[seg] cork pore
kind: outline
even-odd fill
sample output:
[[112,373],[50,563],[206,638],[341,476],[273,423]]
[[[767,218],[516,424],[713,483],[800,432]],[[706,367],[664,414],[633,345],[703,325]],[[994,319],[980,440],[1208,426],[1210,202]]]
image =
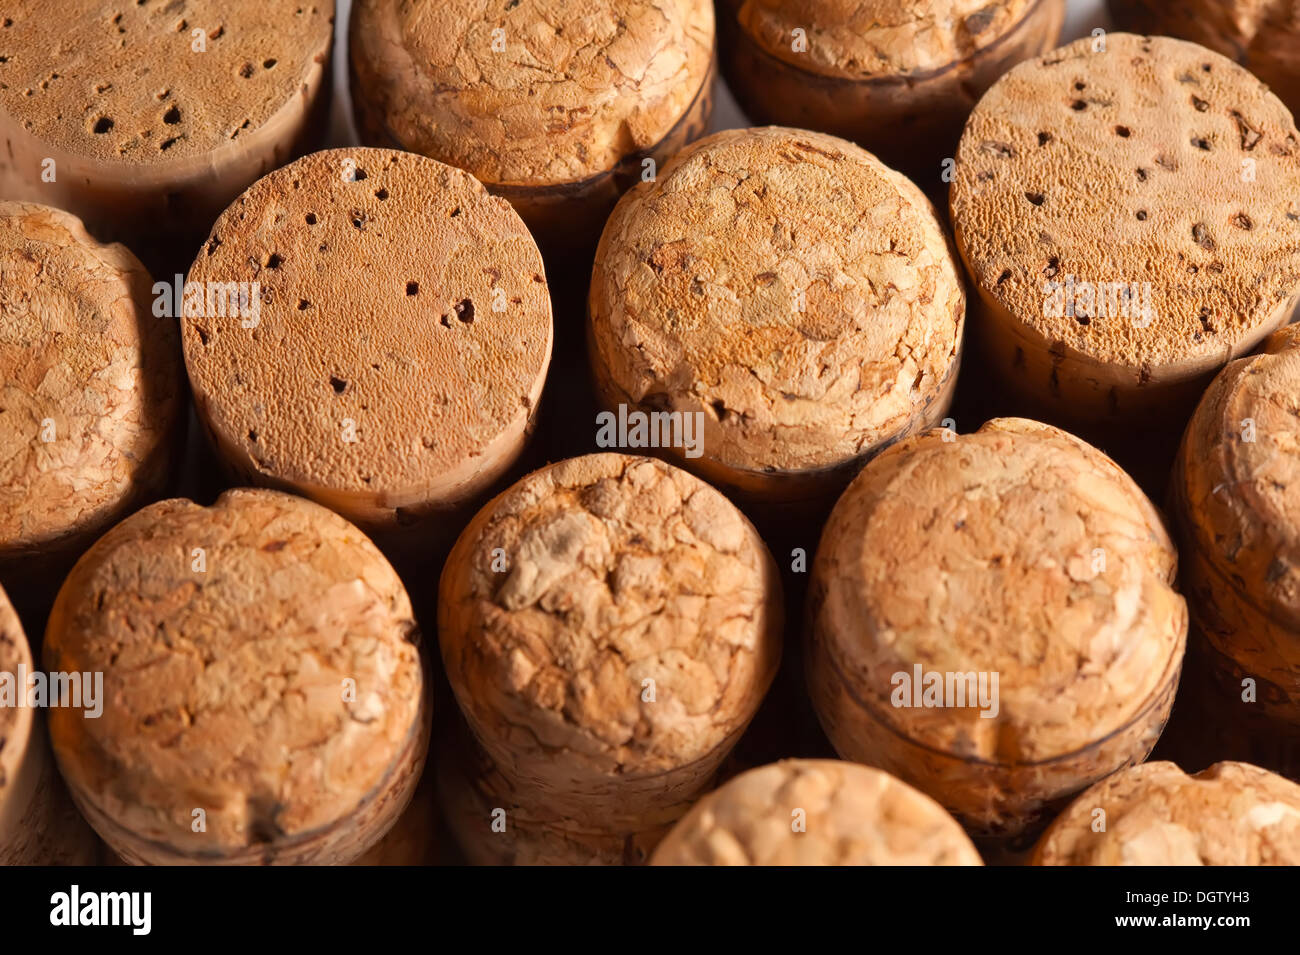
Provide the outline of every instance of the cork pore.
[[[979,854],[959,824],[936,801],[882,771],[854,763],[832,760],[789,760],[748,771],[702,799],[660,844],[651,860],[654,865],[982,865]],[[803,830],[794,830],[797,809],[803,812]]]
[[167,478],[171,442],[178,424],[183,398],[177,331],[171,319],[153,317],[150,278],[140,263],[123,245],[102,245],[89,236],[76,216],[30,203],[0,202],[0,409],[0,558],[10,559],[96,533]]
[[598,249],[589,302],[594,373],[607,401],[704,414],[703,452],[709,459],[739,470],[807,470],[837,466],[942,413],[964,330],[964,293],[945,237],[926,198],[911,183],[853,144],[823,134],[774,127],[720,132],[684,150],[652,181],[625,194],[607,224]]
[[259,283],[260,308],[255,327],[237,313],[186,315],[182,323],[185,354],[198,410],[227,459],[256,482],[292,487],[359,519],[382,519],[384,509],[423,509],[472,495],[500,475],[519,452],[540,398],[553,342],[550,303],[541,257],[527,230],[505,200],[492,197],[469,174],[430,159],[390,150],[355,148],[314,153],[261,179],[221,216],[187,278],[208,288],[236,282]]
[[[1247,763],[1221,762],[1189,777],[1172,762],[1152,762],[1119,772],[1084,793],[1057,820],[1035,848],[1034,865],[1300,865],[1300,785]],[[1097,808],[1105,812],[1105,832],[1095,832],[1092,828]]]
[[[1188,626],[1184,601],[1171,587],[1177,557],[1155,509],[1128,476],[1102,454],[1061,430],[1021,419],[994,419],[973,435],[934,432],[896,444],[870,463],[837,504],[824,533],[815,564],[810,617],[819,654],[868,718],[886,725],[911,742],[966,759],[1004,764],[1040,762],[1073,753],[1114,733],[1145,713],[1153,700],[1177,676]],[[925,673],[997,673],[997,714],[981,717],[981,704],[917,706],[911,694],[894,706],[895,674],[914,678],[918,663]]]
[[402,146],[466,169],[489,185],[548,185],[581,181],[612,169],[625,157],[652,148],[671,130],[693,102],[709,71],[714,37],[713,5],[703,0],[522,0],[488,9],[477,0],[408,3],[397,0],[358,0],[353,7],[350,35],[354,93],[359,109],[377,114],[378,123]]
[[[1153,381],[1191,378],[1246,350],[1286,319],[1300,292],[1300,141],[1293,120],[1281,102],[1241,67],[1202,47],[1169,38],[1108,34],[1105,52],[1095,52],[1088,37],[1011,70],[986,94],[970,118],[959,148],[951,202],[959,249],[989,311],[990,332],[1060,357],[1075,356],[1102,379],[1116,373],[1131,390]],[[1049,282],[1107,284],[1095,293],[1074,292],[1075,312],[1053,308]],[[1138,289],[1129,314],[1116,301],[1120,287]],[[1135,314],[1149,296],[1150,314]]]
[[[413,611],[398,576],[372,543],[340,517],[309,501],[269,490],[229,490],[209,509],[178,498],[140,510],[105,535],[77,564],[57,598],[46,633],[45,664],[60,671],[103,672],[105,706],[99,719],[84,718],[80,709],[51,710],[51,734],[63,773],[79,802],[118,851],[133,859],[210,860],[299,844],[348,825],[363,806],[382,807],[395,789],[415,786],[408,760],[423,763],[423,749],[412,755],[425,701]],[[193,832],[195,808],[206,812],[206,832]],[[357,855],[382,831],[358,833]]]

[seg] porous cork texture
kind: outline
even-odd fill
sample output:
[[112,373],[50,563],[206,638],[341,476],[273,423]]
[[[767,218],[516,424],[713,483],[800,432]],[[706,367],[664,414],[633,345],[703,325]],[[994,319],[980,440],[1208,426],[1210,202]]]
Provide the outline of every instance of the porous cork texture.
[[748,771],[702,799],[656,848],[652,865],[769,865],[912,866],[983,865],[977,850],[956,820],[933,799],[882,771],[852,763],[833,760],[788,760]]
[[150,239],[160,232],[197,238],[221,209],[258,176],[286,161],[324,123],[334,12],[334,0],[284,4],[239,0],[188,0],[184,3],[113,3],[95,0],[80,5],[75,15],[61,17],[45,0],[10,0],[0,23],[0,106],[0,196],[44,202],[78,213],[95,228],[129,240]]
[[[1030,828],[1057,801],[1149,753],[1168,717],[1186,640],[1188,610],[1172,586],[1178,558],[1156,510],[1129,477],[1104,455],[1064,431],[1026,419],[994,419],[971,435],[934,431],[897,444],[869,463],[835,506],[816,555],[809,593],[808,682],[814,706],[831,742],[843,757],[883,768],[934,797],[978,834],[1014,837]],[[924,673],[984,675],[989,694],[997,674],[996,710],[970,699],[920,707],[909,693],[895,706],[896,673],[914,679],[917,664]]]
[[470,174],[412,153],[358,147],[313,153],[259,180],[217,220],[187,279],[199,283],[258,283],[261,305],[256,319],[238,314],[187,314],[182,321],[183,345],[196,407],[221,457],[243,481],[302,493],[375,532],[404,527],[455,509],[487,488],[513,464],[531,432],[552,349],[551,301],[539,251],[507,201],[490,196]]
[[1112,16],[1123,29],[1136,33],[1168,35],[1199,43],[1236,60],[1266,83],[1295,113],[1300,111],[1300,5],[1294,0],[1109,0],[1108,5]]
[[102,672],[105,706],[97,720],[68,708],[51,711],[51,734],[59,764],[80,809],[110,846],[128,862],[155,864],[333,864],[350,862],[379,840],[406,806],[421,774],[428,737],[428,704],[418,652],[418,631],[402,581],[375,546],[344,519],[307,500],[268,490],[239,489],[226,492],[210,508],[177,498],[146,507],[108,532],[78,561],[56,599],[45,635],[45,665],[57,671]]
[[[995,373],[1042,414],[1082,424],[1133,420],[1180,429],[1210,375],[1287,321],[1300,296],[1300,139],[1287,108],[1243,68],[1196,44],[1162,37],[1108,34],[1101,52],[1088,37],[1013,69],[986,94],[969,119],[959,149],[950,199],[958,247],[980,296],[972,328]],[[1106,286],[1092,295],[1075,291],[1070,282]],[[1126,314],[1123,288],[1134,292]]]
[[[1036,846],[1032,865],[1143,866],[1300,866],[1300,785],[1251,764],[1222,761],[1195,775],[1187,775],[1172,762],[1151,762],[1122,771],[1086,791],[1055,821]],[[1100,821],[1097,809],[1104,813],[1105,831],[1094,831],[1095,820]]]
[[178,333],[172,320],[153,316],[150,277],[133,254],[120,244],[103,245],[93,239],[75,216],[42,205],[0,201],[0,409],[0,572],[16,590],[15,574],[34,577],[34,568],[59,568],[58,575],[108,526],[165,488],[170,475],[184,404]]
[[487,505],[465,529],[442,570],[438,612],[441,649],[449,682],[477,739],[523,803],[535,811],[564,814],[600,832],[633,833],[665,805],[688,802],[702,791],[754,715],[779,663],[782,619],[780,584],[775,565],[752,525],[720,493],[686,472],[654,459],[598,453],[561,462],[532,473]]
[[674,461],[719,484],[761,500],[795,500],[838,492],[865,458],[890,441],[939,422],[950,403],[960,356],[966,302],[957,266],[930,203],[911,182],[850,142],[818,133],[771,127],[719,132],[682,151],[655,179],[626,193],[609,219],[597,250],[589,299],[590,353],[597,390],[603,406],[703,414],[702,457],[688,458],[680,447],[671,450]]
[[1171,484],[1171,512],[1182,542],[1183,578],[1194,626],[1218,652],[1216,658],[1233,670],[1231,682],[1254,679],[1258,708],[1284,718],[1296,730],[1300,730],[1300,427],[1300,326],[1289,326],[1273,334],[1257,354],[1232,362],[1210,385],[1187,428]]
[[[0,706],[0,865],[91,865],[97,861],[97,839],[74,808],[57,774],[40,717],[35,709],[25,706]],[[10,675],[16,693],[26,697],[27,689],[20,679],[19,666],[29,675],[35,666],[22,625],[4,590],[0,588],[0,674]]]
[[758,121],[820,130],[853,139],[895,164],[931,179],[940,172],[940,157],[950,156],[965,118],[981,94],[1007,69],[1056,45],[1064,17],[1065,0],[902,0],[724,0],[719,9],[722,58],[728,81],[748,115]]

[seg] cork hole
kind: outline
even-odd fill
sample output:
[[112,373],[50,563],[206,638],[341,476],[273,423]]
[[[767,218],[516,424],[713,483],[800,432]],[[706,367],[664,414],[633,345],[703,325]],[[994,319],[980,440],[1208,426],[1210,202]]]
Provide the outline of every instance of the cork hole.
[[258,433],[254,430],[249,430],[247,433],[248,439],[252,442],[257,442],[258,438]]
[[176,125],[180,123],[181,119],[181,115],[178,107],[173,104],[165,113],[163,117],[163,123],[170,125]]
[[8,28],[12,26],[14,21],[10,18],[6,17],[3,21],[3,27]]
[[1079,325],[1084,326],[1090,325],[1090,317],[1083,314],[1076,314],[1076,320]]
[[245,62],[240,68],[238,72],[241,77],[247,79],[252,77],[255,73],[255,69],[252,63]]
[[449,217],[453,218],[460,216],[462,211],[460,206],[458,206],[450,213]]
[[114,126],[114,120],[106,116],[101,116],[95,122],[92,127],[93,133],[102,135],[108,133]]
[[386,200],[389,196],[388,190],[382,187],[374,192],[376,198],[382,201]]
[[406,296],[414,296],[418,294],[419,288],[418,282],[414,281],[408,281],[406,284]]
[[1074,90],[1081,92],[1086,89],[1086,84],[1082,81],[1076,81],[1074,85]]
[[160,143],[160,151],[166,151],[169,149],[179,141],[180,137],[172,137]]
[[1242,213],[1239,213],[1232,218],[1233,225],[1241,229],[1248,231],[1253,230],[1253,222],[1248,216]]
[[298,303],[298,310],[302,311],[308,309],[310,306],[310,302],[305,299],[300,299]]
[[207,331],[201,327],[196,326],[196,330],[199,336],[202,345],[207,346],[209,342],[209,335]]
[[457,317],[462,323],[469,324],[473,322],[475,313],[474,306],[471,300],[467,298],[458,302],[454,308]]
[[1113,129],[1116,135],[1122,138],[1129,138],[1131,135],[1131,130],[1127,127],[1122,125],[1118,125]]
[[1071,109],[1077,112],[1086,111],[1088,104],[1084,100],[1074,100],[1071,104]]
[[350,180],[354,182],[362,181],[368,178],[366,171],[360,167],[356,167]]
[[317,216],[313,213],[306,213],[305,220],[308,225],[313,225],[317,224]]
[[273,68],[277,65],[277,60],[273,58],[269,58],[263,61],[263,68],[268,70]]
[[1002,285],[1012,277],[1012,273],[1010,269],[1005,269],[999,276],[996,282],[998,286]]
[[1146,210],[1138,210],[1136,214],[1137,221],[1146,221],[1148,217],[1148,214]]
[[1146,170],[1142,168],[1138,168],[1136,171],[1137,178],[1139,182],[1145,182],[1148,178],[1148,174]]
[[1208,110],[1209,106],[1208,102],[1194,95],[1191,96],[1191,101],[1195,109],[1200,112],[1204,112]]
[[730,413],[721,399],[714,399],[711,403],[713,409],[716,417],[719,422],[725,421]]
[[1040,131],[1037,135],[1037,140],[1040,147],[1044,146],[1051,142],[1053,137],[1047,132]]
[[1048,259],[1048,261],[1043,273],[1050,278],[1055,276],[1059,271],[1060,262],[1058,257],[1054,256]]
[[1208,139],[1201,137],[1195,137],[1191,139],[1191,144],[1198,149],[1205,151],[1211,151],[1211,144]]
[[278,253],[272,253],[265,263],[265,267],[268,269],[278,269],[282,263],[283,259]]
[[1041,193],[1026,192],[1025,197],[1030,203],[1037,207],[1041,207],[1045,201],[1045,195]]
[[329,380],[330,384],[336,395],[343,394],[346,389],[348,384],[346,380],[341,379],[335,376],[331,376]]

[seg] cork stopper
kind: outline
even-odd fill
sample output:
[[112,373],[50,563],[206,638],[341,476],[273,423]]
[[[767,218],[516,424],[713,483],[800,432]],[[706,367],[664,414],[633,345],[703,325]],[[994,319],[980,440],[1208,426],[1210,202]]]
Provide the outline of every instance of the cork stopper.
[[[1152,762],[1122,770],[1085,792],[1062,814],[1037,844],[1032,862],[1037,865],[1139,865],[1143,866],[1300,865],[1300,785],[1255,766],[1239,762],[1220,762],[1190,777],[1171,762]],[[1104,814],[1105,829],[1097,832],[1098,809]]]
[[748,771],[702,799],[658,846],[651,864],[662,865],[983,865],[979,854],[959,824],[935,800],[880,770],[837,760],[788,760]]
[[1287,108],[1243,68],[1200,46],[1169,38],[1111,34],[1103,40],[1088,37],[1015,68],[987,93],[970,117],[958,153],[950,201],[958,245],[986,312],[977,325],[1002,375],[1059,413],[1089,421],[1146,409],[1157,417],[1196,393],[1207,376],[1234,355],[1244,353],[1287,319],[1300,296],[1300,138]]
[[671,450],[676,462],[698,469],[711,480],[769,497],[806,494],[821,485],[847,482],[853,467],[889,441],[938,422],[948,406],[957,368],[964,322],[964,294],[953,257],[930,203],[912,183],[851,143],[823,134],[773,127],[719,132],[682,151],[655,179],[626,193],[606,225],[597,253],[589,301],[592,364],[604,406],[702,415],[702,457],[691,458],[681,446]]
[[350,861],[378,841],[405,807],[420,775],[428,734],[428,711],[410,602],[396,573],[373,544],[342,518],[304,499],[266,490],[236,489],[206,508],[184,499],[166,500],[141,510],[111,530],[81,558],[59,593],[46,631],[45,664],[60,671],[103,672],[105,707],[97,720],[71,708],[51,711],[51,733],[61,769],[81,809],[107,842],[127,861],[137,863],[332,864]]
[[[17,815],[12,805],[22,797],[16,795],[22,761],[33,733],[34,709],[24,706],[6,705],[0,707],[0,808],[0,821],[9,822]],[[14,680],[16,692],[20,667],[29,670],[33,667],[32,656],[20,621],[5,591],[0,588],[0,674],[7,674]],[[0,853],[13,835],[7,828],[0,828]]]
[[427,158],[389,150],[358,148],[316,152],[265,176],[236,201],[215,224],[187,279],[206,294],[236,287],[242,308],[186,308],[181,334],[197,411],[223,458],[243,480],[303,493],[373,530],[393,528],[460,504],[485,489],[514,462],[531,430],[553,345],[550,303],[540,253],[507,201],[491,197],[471,175]]
[[721,494],[685,472],[657,460],[599,453],[561,462],[529,475],[485,507],[462,534],[445,565],[439,592],[439,633],[448,678],[471,728],[495,764],[510,778],[522,803],[582,820],[597,831],[632,832],[661,805],[692,799],[708,781],[753,716],[777,669],[782,621],[780,586],[773,561],[752,526]]

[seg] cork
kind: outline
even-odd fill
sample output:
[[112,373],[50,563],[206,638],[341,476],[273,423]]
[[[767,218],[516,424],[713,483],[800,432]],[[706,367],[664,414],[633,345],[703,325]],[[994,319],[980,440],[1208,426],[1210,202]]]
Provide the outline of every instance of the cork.
[[442,860],[442,841],[440,837],[440,818],[432,775],[424,773],[409,803],[388,832],[366,852],[351,863],[355,866],[378,866],[385,867],[438,865]]
[[1243,677],[1255,681],[1254,708],[1280,718],[1300,732],[1300,507],[1300,448],[1295,421],[1300,412],[1300,327],[1289,326],[1273,334],[1257,354],[1231,362],[1208,388],[1187,428],[1171,484],[1171,514],[1180,538],[1184,583],[1194,626],[1216,651],[1213,656],[1240,692]]
[[491,196],[467,173],[424,157],[384,149],[354,148],[313,153],[260,179],[217,220],[187,279],[203,290],[239,282],[258,307],[224,310],[205,307],[182,318],[182,340],[196,408],[219,455],[240,482],[291,490],[324,504],[371,532],[403,531],[415,536],[489,487],[515,462],[531,432],[551,353],[553,332],[546,276],[538,250],[509,203]]
[[106,705],[97,720],[66,708],[51,713],[51,734],[61,770],[80,809],[112,849],[131,864],[341,864],[357,858],[381,838],[408,804],[423,766],[429,728],[416,625],[402,581],[375,546],[344,519],[305,499],[263,489],[235,489],[205,508],[185,499],[169,499],[143,509],[113,528],[80,559],[58,594],[46,631],[44,660],[51,670],[102,673]]
[[1243,68],[1197,45],[1170,38],[1112,34],[1081,40],[1013,69],[986,94],[972,114],[962,137],[951,192],[951,209],[958,247],[978,293],[973,335],[995,374],[1035,413],[1069,424],[1117,429],[1132,424],[1180,432],[1200,392],[1217,369],[1286,322],[1300,298],[1300,135],[1284,105]]
[[0,409],[0,576],[12,592],[30,602],[63,574],[94,539],[125,514],[163,492],[171,476],[183,422],[184,397],[178,335],[173,321],[153,315],[150,277],[136,257],[122,245],[97,243],[74,215],[48,207],[24,202],[0,202]]
[[5,591],[0,588],[0,678],[10,685],[13,698],[0,702],[0,865],[92,865],[98,859],[98,841],[71,803],[50,755],[42,716],[27,703],[26,677],[33,672],[34,662],[22,625]]
[[1065,0],[867,0],[724,0],[718,7],[722,67],[730,88],[753,122],[820,130],[855,141],[924,183],[938,182],[942,159],[953,155],[963,123],[980,96],[1009,68],[1056,46],[1064,18]]
[[508,197],[545,247],[573,244],[577,235],[594,237],[619,194],[644,173],[646,158],[658,165],[706,129],[712,106],[714,13],[707,0],[527,0],[490,6],[467,0],[415,6],[393,0],[356,0],[349,27],[351,90],[357,127],[364,143],[418,152],[470,171],[494,192]]
[[57,18],[44,0],[10,0],[0,34],[0,195],[64,207],[86,220],[93,232],[166,253],[170,243],[196,244],[216,215],[255,178],[287,161],[323,128],[328,108],[334,1],[314,0],[300,4],[271,4],[249,0],[186,0],[185,4],[87,2],[74,15]]
[[843,866],[904,865],[983,865],[977,850],[956,820],[933,799],[880,770],[843,761],[792,759],[750,770],[703,798],[657,847],[652,865],[836,865]]
[[[1245,762],[1220,762],[1194,775],[1187,775],[1173,763],[1160,761],[1129,768],[1106,779],[1080,796],[1053,824],[1035,848],[1034,865],[1249,866],[1300,865],[1300,785]],[[1098,809],[1104,813],[1105,831],[1094,831]]]
[[817,133],[773,127],[718,132],[681,152],[653,183],[642,183],[625,195],[611,216],[599,243],[589,298],[590,352],[597,392],[605,409],[679,413],[703,422],[702,446],[666,448],[673,460],[748,501],[783,504],[834,496],[872,453],[903,436],[939,423],[950,404],[960,358],[966,301],[955,260],[930,203],[912,183],[848,141]]
[[509,778],[519,801],[535,810],[566,814],[599,832],[630,833],[667,804],[688,802],[702,792],[751,719],[774,676],[780,655],[782,597],[775,565],[752,525],[720,493],[684,471],[654,459],[600,453],[563,461],[532,473],[487,505],[461,534],[442,572],[438,612],[440,643],[447,676],[472,731],[498,769]]
[[1288,106],[1294,114],[1300,111],[1300,7],[1291,0],[1272,2],[1266,0],[1109,0],[1108,7],[1115,22],[1125,30],[1135,33],[1167,35],[1199,43],[1235,60],[1266,83]]
[[[1024,834],[1064,798],[1150,752],[1169,714],[1187,635],[1187,606],[1173,587],[1177,556],[1156,509],[1128,476],[1104,455],[1062,430],[1025,419],[993,419],[972,435],[937,430],[902,441],[869,463],[834,508],[817,552],[808,597],[808,683],[813,702],[826,733],[841,756],[881,768],[933,796],[977,835],[1009,838]],[[942,679],[939,693],[927,695],[935,673]]]

